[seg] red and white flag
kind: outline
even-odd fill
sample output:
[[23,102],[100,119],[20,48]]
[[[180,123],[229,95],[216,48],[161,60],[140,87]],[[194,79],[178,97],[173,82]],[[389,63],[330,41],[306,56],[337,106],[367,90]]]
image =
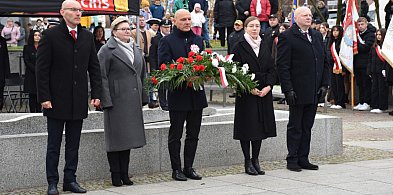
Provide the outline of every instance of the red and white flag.
[[390,22],[389,26],[388,27],[387,32],[385,36],[383,45],[382,46],[381,53],[384,59],[393,67],[393,22]]
[[353,61],[354,61],[354,57],[358,52],[358,45],[357,47],[358,39],[358,34],[359,34],[357,26],[357,20],[359,17],[357,9],[357,4],[356,0],[348,0],[347,5],[346,14],[344,19],[343,26],[344,31],[343,36],[340,47],[339,57],[343,65],[352,73],[353,73],[354,66]]

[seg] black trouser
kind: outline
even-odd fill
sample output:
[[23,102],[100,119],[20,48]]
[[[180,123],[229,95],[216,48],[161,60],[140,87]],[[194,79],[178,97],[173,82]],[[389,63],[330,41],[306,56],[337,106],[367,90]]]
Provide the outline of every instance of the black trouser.
[[385,20],[385,29],[388,29],[389,25],[391,20],[389,19],[387,20]]
[[37,95],[38,94],[29,94],[29,108],[31,113],[37,113],[41,112],[41,106],[39,102],[38,104]]
[[123,175],[127,174],[128,175],[129,166],[130,154],[130,150],[123,150],[125,151],[107,152],[107,156],[110,168],[110,172],[113,173],[119,173]]
[[345,107],[345,93],[344,78],[342,74],[341,73],[339,74],[332,73],[331,89],[333,92],[333,99],[335,100],[335,104],[340,106]]
[[372,90],[371,107],[374,109],[388,110],[388,93],[389,87],[385,79],[387,79],[380,73],[376,74],[373,74],[372,77]]
[[186,120],[186,135],[184,149],[184,168],[191,168],[193,165],[195,155],[198,143],[198,138],[200,130],[201,123],[202,117],[202,110],[196,110],[194,111],[169,111],[170,121],[171,125],[170,126],[168,138],[168,145],[171,163],[172,169],[175,170],[181,170],[181,163],[180,154],[181,142],[180,140],[182,136],[184,123]]
[[[233,32],[234,29],[233,26],[229,26],[231,27],[220,27],[219,30],[219,37],[222,48],[223,47],[225,46],[225,40],[228,40],[229,35]],[[226,30],[226,35],[225,32],[225,28]]]
[[359,89],[359,103],[361,104],[365,103],[370,104],[371,100],[371,79],[369,75],[367,75],[366,70],[367,69],[361,69],[357,68],[359,69],[355,69],[356,83]]
[[0,86],[0,112],[2,110],[4,103],[4,95],[3,97],[4,91],[4,86]]
[[317,105],[313,104],[307,104],[305,105],[295,105],[289,106],[289,121],[287,127],[287,147],[288,151],[287,162],[290,163],[305,163],[309,162],[308,157],[310,150],[311,132],[314,122],[315,114],[316,116]]
[[64,120],[47,117],[48,141],[47,145],[46,164],[46,171],[48,184],[57,184],[59,180],[58,167],[59,162],[60,150],[64,126],[65,126],[65,156],[64,179],[64,183],[76,182],[76,173],[78,162],[78,153],[82,126],[83,120]]

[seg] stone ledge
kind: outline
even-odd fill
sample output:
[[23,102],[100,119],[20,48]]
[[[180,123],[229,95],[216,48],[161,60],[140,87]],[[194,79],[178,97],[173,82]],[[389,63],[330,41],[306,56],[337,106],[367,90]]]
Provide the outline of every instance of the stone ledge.
[[[0,135],[0,142],[0,174],[0,191],[6,191],[16,189],[33,187],[46,185],[45,174],[45,157],[47,133],[28,133],[30,134],[6,135]],[[202,124],[197,154],[195,160],[195,167],[211,167],[233,165],[243,163],[243,156],[241,151],[239,142],[232,139],[233,135],[233,116],[228,116],[230,121],[207,121]],[[167,146],[167,140],[169,124],[153,125],[146,125],[146,131],[147,145],[141,149],[132,150],[130,164],[130,173],[135,174],[159,172],[170,170],[170,164]],[[82,134],[79,159],[79,164],[77,174],[80,181],[108,178],[110,174],[105,151],[104,133],[102,129],[93,129],[89,130],[83,130]],[[321,115],[317,115],[312,134],[312,139],[311,156],[316,156],[323,157],[342,153],[342,123],[340,118]],[[285,117],[276,119],[278,137],[264,140],[261,150],[261,160],[281,160],[285,158],[286,154],[286,129],[288,112],[284,111],[276,111],[276,116],[280,116]],[[59,168],[60,178],[62,178],[62,169],[64,165],[64,141],[63,143]]]

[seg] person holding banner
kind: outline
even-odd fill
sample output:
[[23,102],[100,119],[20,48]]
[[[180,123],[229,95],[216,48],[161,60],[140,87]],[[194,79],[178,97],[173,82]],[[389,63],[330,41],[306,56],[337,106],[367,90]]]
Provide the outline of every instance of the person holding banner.
[[[197,91],[186,86],[185,82],[183,86],[173,90],[168,90],[168,106],[170,121],[170,126],[168,136],[168,146],[172,170],[172,178],[179,181],[186,181],[188,178],[196,180],[202,179],[193,168],[194,160],[198,144],[198,140],[202,118],[202,109],[208,106],[205,92],[203,88]],[[191,29],[191,15],[189,11],[184,9],[180,9],[175,13],[173,30],[169,35],[165,36],[160,40],[158,50],[158,64],[167,63],[177,60],[180,57],[187,57],[192,48],[198,48],[200,52],[204,50],[203,40],[202,37],[194,34]],[[183,132],[184,122],[186,122],[186,135],[184,149],[184,170],[181,169],[181,160],[180,156],[181,140]]]
[[318,170],[318,166],[310,163],[308,156],[310,151],[311,131],[316,113],[318,101],[322,100],[325,98],[330,78],[325,46],[323,43],[322,34],[311,28],[312,16],[310,9],[306,7],[300,7],[296,9],[294,14],[296,23],[289,29],[279,35],[277,61],[278,70],[282,91],[285,95],[286,100],[289,107],[289,121],[287,127],[287,146],[288,150],[287,161],[287,169],[298,172],[303,169]]
[[[233,49],[234,57],[234,61],[241,63],[239,65],[248,64],[250,73],[255,74],[255,80],[260,85],[247,94],[241,93],[236,96],[234,127],[234,139],[240,140],[241,146],[245,160],[245,172],[250,175],[262,175],[266,173],[261,169],[258,159],[262,141],[264,139],[277,136],[273,104],[272,88],[277,79],[274,62],[267,44],[264,44],[260,36],[260,23],[258,17],[252,16],[245,20],[245,33]],[[252,147],[252,158],[250,158],[250,143]]]
[[382,28],[376,31],[376,39],[370,52],[370,62],[367,71],[368,74],[371,75],[372,82],[372,86],[371,91],[372,89],[371,104],[372,110],[369,112],[374,113],[382,113],[388,109],[388,94],[389,86],[386,80],[386,70],[389,65],[382,55],[381,50],[386,33],[386,29]]
[[376,28],[370,24],[369,26],[367,19],[363,17],[358,17],[357,23],[359,31],[358,38],[358,54],[354,56],[354,72],[356,79],[356,83],[359,89],[359,101],[358,105],[353,108],[356,110],[363,111],[370,110],[371,94],[371,79],[367,72],[367,66],[369,62],[370,52],[371,48],[375,41],[375,34]]
[[345,67],[343,67],[338,56],[342,39],[343,33],[343,28],[340,26],[333,26],[331,30],[330,39],[328,46],[327,56],[329,60],[329,64],[332,71],[331,83],[331,87],[333,98],[335,103],[329,108],[335,109],[339,109],[346,108],[345,103],[347,96],[345,95],[344,74],[347,74],[348,72]]

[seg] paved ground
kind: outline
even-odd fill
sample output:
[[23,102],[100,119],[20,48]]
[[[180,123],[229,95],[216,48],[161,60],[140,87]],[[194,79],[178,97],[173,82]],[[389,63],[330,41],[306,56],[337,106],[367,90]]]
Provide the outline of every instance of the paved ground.
[[[393,117],[386,114],[375,114],[367,112],[355,112],[349,109],[337,110],[328,109],[325,114],[322,108],[318,108],[318,113],[323,114],[338,116],[343,118],[344,154],[322,158],[312,158],[311,161],[320,165],[320,171],[303,171],[299,173],[295,173],[285,170],[285,160],[277,161],[261,162],[266,172],[265,176],[249,176],[244,173],[243,165],[224,167],[201,168],[197,171],[205,177],[200,181],[177,182],[172,180],[169,172],[158,173],[146,175],[135,175],[132,179],[136,185],[128,187],[112,187],[109,180],[105,180],[81,182],[81,185],[89,190],[89,194],[210,194],[393,194]],[[209,106],[217,108],[221,113],[233,109],[233,99],[229,98],[229,102],[224,109],[218,101],[222,100],[222,96],[215,94],[213,100],[217,103],[210,103]],[[46,186],[37,188],[17,190],[1,194],[45,194]],[[288,110],[286,105],[275,104],[275,109]]]

